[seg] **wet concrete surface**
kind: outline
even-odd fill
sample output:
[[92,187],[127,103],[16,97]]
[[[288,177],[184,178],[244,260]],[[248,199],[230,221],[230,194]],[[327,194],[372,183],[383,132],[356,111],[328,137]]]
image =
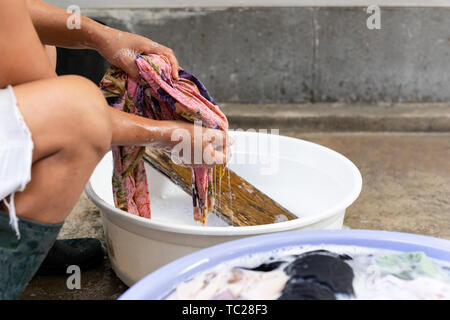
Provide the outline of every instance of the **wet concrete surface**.
[[[363,177],[363,187],[360,197],[346,212],[345,226],[354,229],[374,229],[415,233],[450,239],[450,133],[303,133],[281,130],[282,134],[304,139],[323,145],[343,154],[355,163],[360,170]],[[21,299],[116,299],[127,287],[115,275],[106,257],[102,267],[82,273],[80,290],[69,290],[66,285],[67,276],[38,276],[33,279],[22,296]],[[104,240],[99,212],[83,194],[79,202],[67,220],[60,234],[59,238],[96,237]]]

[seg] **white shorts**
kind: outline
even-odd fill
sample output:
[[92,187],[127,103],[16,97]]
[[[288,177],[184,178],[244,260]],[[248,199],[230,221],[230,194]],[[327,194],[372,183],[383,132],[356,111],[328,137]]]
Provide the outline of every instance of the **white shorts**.
[[[4,201],[9,210],[10,218],[10,223],[16,232],[18,236],[20,236],[18,228],[17,218],[15,214],[14,197],[14,192],[23,191],[31,178],[32,154],[34,145],[32,140],[31,133],[24,120],[22,115],[17,106],[17,101],[12,87],[10,86],[4,89],[0,89],[0,201]],[[9,203],[5,198],[9,195],[11,195]]]

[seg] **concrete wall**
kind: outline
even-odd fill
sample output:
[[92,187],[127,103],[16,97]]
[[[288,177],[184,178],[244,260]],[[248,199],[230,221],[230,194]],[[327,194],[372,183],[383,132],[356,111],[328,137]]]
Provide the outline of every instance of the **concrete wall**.
[[82,13],[97,19],[111,26],[147,36],[174,49],[183,67],[197,75],[206,85],[219,102],[256,103],[355,102],[431,102],[450,101],[450,9],[440,8],[381,8],[381,30],[369,30],[366,26],[367,13],[365,8],[295,7],[281,7],[261,8],[246,8],[100,9],[82,9]]

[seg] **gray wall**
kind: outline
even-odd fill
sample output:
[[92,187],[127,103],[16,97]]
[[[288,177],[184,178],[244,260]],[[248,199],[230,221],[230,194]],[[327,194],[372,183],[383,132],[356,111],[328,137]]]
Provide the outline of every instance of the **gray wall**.
[[200,9],[83,9],[82,13],[102,21],[111,26],[147,36],[174,49],[183,67],[197,75],[206,85],[216,99],[221,102],[266,103],[345,102],[409,102],[450,101],[450,9],[438,8],[381,8],[381,30],[368,30],[366,26],[367,15],[364,8],[299,8],[248,8]]

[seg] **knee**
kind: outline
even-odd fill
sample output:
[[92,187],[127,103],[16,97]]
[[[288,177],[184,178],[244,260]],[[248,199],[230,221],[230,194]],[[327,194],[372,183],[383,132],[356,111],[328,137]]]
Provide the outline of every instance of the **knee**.
[[71,114],[77,119],[77,129],[75,133],[77,140],[83,148],[88,147],[101,157],[110,150],[112,137],[112,128],[109,110],[105,99],[99,88],[92,82],[85,78],[78,76],[67,76],[67,82],[69,82],[71,89],[75,94],[73,98],[74,104]]

